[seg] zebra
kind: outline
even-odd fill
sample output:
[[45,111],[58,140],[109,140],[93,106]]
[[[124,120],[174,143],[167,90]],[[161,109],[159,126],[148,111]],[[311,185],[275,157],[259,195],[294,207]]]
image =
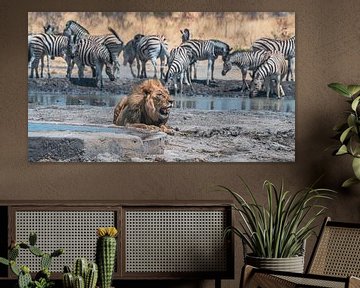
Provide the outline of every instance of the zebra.
[[66,24],[63,33],[64,35],[69,36],[73,35],[80,39],[84,38],[92,40],[100,44],[104,44],[108,48],[115,65],[114,64],[114,69],[113,73],[116,74],[117,71],[120,71],[120,63],[118,57],[121,52],[123,48],[123,42],[118,35],[115,30],[109,27],[107,28],[112,34],[102,35],[90,35],[87,29],[86,29],[74,20],[69,20]]
[[182,43],[186,42],[186,41],[190,40],[191,35],[190,34],[190,30],[186,28],[185,27],[184,31],[180,30],[180,32],[182,35],[181,40],[182,38]]
[[[128,62],[129,64],[131,73],[134,78],[138,78],[140,77],[139,72],[140,74],[139,64],[140,66],[138,58],[136,56],[136,40],[134,39],[129,40],[127,43],[124,47],[123,52],[123,60],[124,58],[123,65],[126,66]],[[132,66],[135,59],[136,59],[137,63],[137,74],[136,76],[133,70]]]
[[[160,79],[165,75],[163,70],[165,58],[169,58],[168,45],[166,39],[163,35],[149,35],[145,36],[138,33],[134,38],[136,45],[136,55],[137,61],[141,62],[142,66],[141,68],[140,77],[147,78],[146,69],[146,61],[150,60],[154,68],[154,77],[157,78],[157,66],[156,61],[159,57],[161,62],[160,71]],[[138,70],[140,65],[138,62]]]
[[224,76],[232,69],[232,65],[236,65],[241,71],[242,75],[242,83],[241,90],[245,89],[249,89],[249,86],[246,81],[247,71],[250,70],[254,72],[264,61],[268,59],[271,54],[272,53],[268,51],[260,50],[255,52],[251,51],[235,51],[231,53],[227,56],[224,59],[222,74]]
[[[210,81],[211,73],[212,75],[211,70],[213,66],[213,62],[216,58],[215,51],[215,47],[214,42],[213,42],[209,40],[188,40],[180,45],[180,47],[183,47],[190,50],[192,52],[192,56],[195,61],[209,60],[208,61],[207,77],[206,84],[209,85]],[[195,72],[194,79],[196,79],[196,74]]]
[[69,38],[65,36],[40,33],[40,34],[31,35],[31,39],[28,39],[29,43],[28,42],[29,52],[29,57],[28,61],[31,69],[30,78],[33,78],[34,70],[35,68],[36,72],[36,78],[39,78],[38,72],[37,68],[40,60],[42,60],[41,75],[42,76],[44,62],[43,58],[45,54],[47,58],[48,78],[50,78],[50,66],[48,56],[51,55],[51,58],[54,59],[54,57],[63,57],[67,64],[67,76],[70,68],[71,56],[69,44]]
[[166,75],[165,80],[166,86],[169,86],[171,80],[174,84],[175,95],[177,95],[177,82],[179,77],[180,87],[180,94],[184,93],[183,92],[183,81],[185,76],[185,81],[190,87],[192,91],[193,88],[190,77],[190,73],[188,72],[190,65],[194,60],[192,59],[193,55],[189,49],[180,46],[175,48],[171,50],[168,62],[169,67]]
[[[32,64],[35,59],[35,56],[32,56],[32,54],[30,48],[30,44],[35,34],[28,34],[28,67],[31,68]],[[46,55],[48,66],[49,64],[49,58],[47,54],[43,53],[40,57],[39,62],[41,62],[41,76],[39,77],[43,78],[44,62],[44,58]],[[37,64],[34,68],[36,73],[36,77],[39,78],[38,67],[38,65]],[[33,76],[32,74],[31,79]],[[49,70],[48,73],[49,75]]]
[[261,88],[263,83],[265,84],[267,98],[269,97],[270,93],[274,86],[276,87],[276,94],[278,98],[280,98],[285,95],[284,91],[281,85],[281,81],[287,72],[287,66],[285,58],[283,54],[278,51],[274,51],[276,52],[271,53],[268,59],[264,63],[259,66],[254,75],[254,78],[251,84],[250,91],[250,97],[255,96],[259,92]]
[[292,81],[295,81],[295,36],[293,36],[288,39],[284,40],[277,40],[269,38],[261,38],[255,41],[252,45],[251,49],[254,51],[260,50],[275,51],[279,51],[283,53],[285,57],[288,62],[288,71],[286,77],[286,81],[289,81],[290,75]]
[[229,54],[232,49],[228,44],[222,41],[215,39],[210,39],[214,44],[214,50],[215,58],[212,64],[211,70],[212,76],[211,74],[211,79],[214,80],[214,75],[213,77],[214,70],[214,66],[215,60],[219,57],[217,56],[222,56],[222,60],[224,61],[224,60],[228,54]]
[[[227,56],[231,50],[230,46],[224,42],[216,39],[204,40],[190,40],[191,35],[189,29],[185,28],[184,31],[180,30],[182,37],[181,36],[182,41],[182,45],[194,51],[194,58],[199,61],[204,60],[208,60],[208,68],[207,85],[209,85],[209,73],[211,73],[211,80],[214,81],[214,68],[215,60],[221,55],[223,58]],[[195,63],[191,67],[193,67],[194,73],[194,79],[197,79],[197,73]],[[207,49],[201,49],[199,46],[201,45],[196,45],[193,41],[200,43],[202,42],[206,48]],[[207,42],[205,41],[211,41],[212,45]],[[190,73],[192,69],[190,67]]]
[[[31,54],[30,50],[30,46],[31,40],[34,38],[32,37],[38,34],[34,34],[30,33],[29,35],[28,33],[28,64],[29,68],[31,68],[31,64],[34,59]],[[43,26],[44,33],[47,34],[54,34],[55,32],[55,26],[48,24],[47,26]],[[43,78],[44,61],[44,57],[46,56],[48,65],[49,65],[49,58],[47,54],[43,54],[40,59],[41,63],[41,78]],[[38,75],[38,67],[35,67],[36,73],[37,77]],[[54,59],[54,57],[50,58],[53,59]],[[48,73],[49,75],[49,70]]]
[[79,41],[75,41],[71,43],[71,50],[74,60],[78,67],[78,74],[79,78],[84,78],[84,66],[96,67],[96,84],[97,86],[100,79],[100,89],[104,88],[103,87],[103,83],[102,72],[104,64],[105,66],[105,71],[111,81],[115,81],[115,77],[113,73],[113,68],[114,64],[110,52],[106,46],[90,39],[80,39]]

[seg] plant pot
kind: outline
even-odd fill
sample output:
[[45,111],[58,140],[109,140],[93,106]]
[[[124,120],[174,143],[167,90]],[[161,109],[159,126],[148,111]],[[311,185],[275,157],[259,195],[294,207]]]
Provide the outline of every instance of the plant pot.
[[269,258],[257,257],[249,255],[246,255],[245,259],[245,263],[252,266],[259,268],[267,269],[277,271],[295,272],[302,273],[304,272],[304,256],[298,256],[286,258]]

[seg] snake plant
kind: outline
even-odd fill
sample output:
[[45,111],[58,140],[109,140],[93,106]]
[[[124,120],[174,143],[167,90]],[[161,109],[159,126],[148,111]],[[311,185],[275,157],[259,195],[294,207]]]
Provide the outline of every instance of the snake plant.
[[333,128],[337,134],[340,144],[334,153],[336,155],[344,155],[349,154],[352,158],[352,167],[354,176],[346,180],[342,185],[344,187],[348,187],[354,184],[360,183],[360,109],[359,105],[360,99],[360,85],[346,85],[339,83],[332,83],[328,85],[328,86],[339,94],[347,98],[347,101],[350,105],[350,109],[347,113],[347,117],[346,122],[342,123]]
[[252,253],[252,256],[258,257],[275,258],[286,258],[301,255],[303,251],[303,245],[305,241],[314,231],[318,217],[324,214],[326,207],[319,204],[319,200],[330,199],[334,191],[327,189],[304,188],[295,193],[285,190],[283,183],[279,189],[274,184],[267,180],[263,183],[267,196],[267,201],[264,206],[256,199],[254,194],[242,178],[245,192],[250,197],[251,201],[247,201],[243,196],[229,188],[223,186],[219,186],[222,191],[228,192],[234,197],[235,201],[233,207],[240,215],[239,227],[232,226],[226,229],[226,234],[232,232],[241,238],[244,244],[248,246]]

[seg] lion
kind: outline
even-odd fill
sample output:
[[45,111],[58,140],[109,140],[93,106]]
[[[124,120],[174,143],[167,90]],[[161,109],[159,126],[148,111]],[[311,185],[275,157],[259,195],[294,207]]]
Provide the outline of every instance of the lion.
[[170,97],[168,90],[164,87],[160,81],[156,79],[151,79],[144,81],[135,87],[130,95],[123,98],[115,107],[114,113],[113,124],[120,126],[125,126],[153,130],[159,130],[168,134],[173,135],[174,133],[173,129],[166,125],[170,113],[170,109],[173,105],[173,101]]

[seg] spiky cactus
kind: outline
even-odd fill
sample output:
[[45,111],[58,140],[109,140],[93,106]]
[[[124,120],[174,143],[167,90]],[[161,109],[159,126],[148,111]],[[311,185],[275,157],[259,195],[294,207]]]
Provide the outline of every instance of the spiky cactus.
[[75,262],[74,268],[74,272],[75,276],[81,276],[84,280],[85,278],[86,272],[88,268],[88,262],[86,258],[78,258]]
[[77,288],[85,288],[85,285],[83,277],[79,275],[77,275],[74,278],[73,282],[74,284],[73,283],[74,286],[72,287]]
[[88,268],[86,272],[85,281],[85,288],[95,288],[96,286],[97,281],[98,277],[98,267],[96,263],[89,263]]
[[118,232],[115,227],[102,227],[97,229],[97,234],[98,236],[96,248],[96,259],[99,271],[99,283],[100,288],[110,288],[111,286],[112,276],[114,269],[116,254],[116,237]]
[[62,279],[63,285],[64,288],[73,288],[74,278],[73,274],[68,272],[67,273],[63,273]]
[[97,283],[98,275],[98,269],[97,264],[92,262],[88,263],[87,259],[83,258],[77,258],[74,264],[74,270],[72,274],[70,267],[64,265],[63,280],[63,288],[75,288],[82,287],[84,284],[83,288],[95,288]]
[[[29,240],[29,244],[23,242],[17,243],[13,241],[12,242],[8,252],[8,259],[0,257],[0,263],[10,266],[12,271],[18,278],[18,284],[19,288],[40,287],[50,287],[50,272],[49,270],[53,257],[57,257],[64,253],[63,249],[58,249],[51,253],[52,254],[45,253],[38,247],[36,245],[37,237],[35,233],[30,233]],[[35,275],[35,281],[32,280],[29,267],[25,266],[19,267],[16,262],[20,249],[27,250],[34,255],[41,258],[41,264],[40,262],[41,270]]]
[[32,283],[32,279],[30,274],[30,270],[29,267],[25,266],[22,266],[20,270],[20,272],[18,276],[18,284],[19,288],[26,288],[30,287],[31,283]]

